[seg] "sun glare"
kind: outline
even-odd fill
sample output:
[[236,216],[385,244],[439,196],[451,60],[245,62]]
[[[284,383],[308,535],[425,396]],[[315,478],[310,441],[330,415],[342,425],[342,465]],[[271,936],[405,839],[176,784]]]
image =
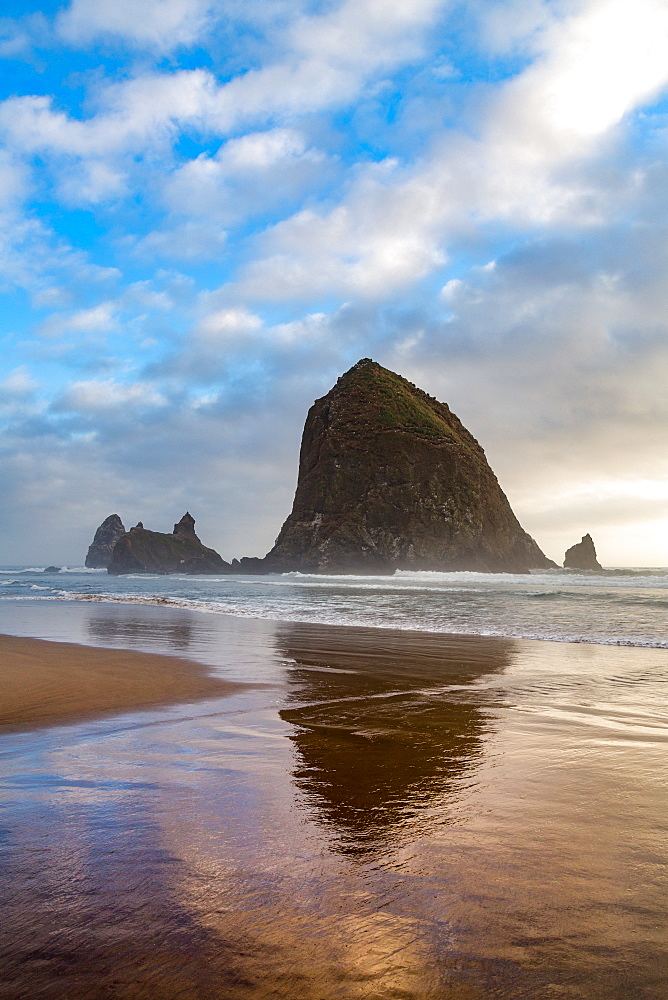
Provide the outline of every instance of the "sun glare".
[[646,2],[630,4],[624,0],[597,4],[587,16],[580,16],[564,28],[564,38],[549,63],[541,69],[545,75],[543,86],[546,115],[555,129],[574,132],[584,137],[602,132],[615,124],[639,102],[651,97],[665,81],[668,73],[666,54],[668,43],[668,6],[664,3]]

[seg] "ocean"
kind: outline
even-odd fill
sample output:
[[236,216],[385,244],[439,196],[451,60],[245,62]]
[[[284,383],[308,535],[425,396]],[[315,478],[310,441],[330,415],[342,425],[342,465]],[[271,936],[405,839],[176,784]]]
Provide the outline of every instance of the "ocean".
[[463,635],[475,635],[668,648],[668,569],[614,569],[593,573],[558,570],[521,575],[512,574],[400,572],[391,577],[332,576],[292,574],[251,577],[247,576],[208,577],[135,575],[112,577],[102,570],[64,568],[59,574],[45,574],[42,567],[7,567],[0,569],[0,601],[89,601],[166,606],[210,614],[224,614],[277,621],[403,629]]
[[668,997],[668,630],[668,570],[610,570],[595,574],[554,571],[526,576],[404,573],[389,577],[111,577],[100,571],[7,567],[0,572],[0,632],[100,647],[174,654],[202,662],[224,679],[250,684],[229,695],[0,735],[0,999],[115,1000],[425,1000],[664,1000]]

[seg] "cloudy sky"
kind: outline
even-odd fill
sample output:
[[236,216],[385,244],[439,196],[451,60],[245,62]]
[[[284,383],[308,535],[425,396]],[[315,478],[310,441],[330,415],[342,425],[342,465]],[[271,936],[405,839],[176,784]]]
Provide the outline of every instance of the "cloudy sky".
[[95,527],[110,512],[164,531],[189,507],[202,538],[226,557],[265,554],[290,509],[306,408],[358,359],[369,355],[449,403],[482,444],[519,518],[549,556],[561,561],[564,549],[589,530],[606,565],[668,565],[668,4],[663,0],[148,0],[44,2],[5,0],[0,26],[3,86],[0,104],[0,180],[2,537],[0,563],[81,563]]

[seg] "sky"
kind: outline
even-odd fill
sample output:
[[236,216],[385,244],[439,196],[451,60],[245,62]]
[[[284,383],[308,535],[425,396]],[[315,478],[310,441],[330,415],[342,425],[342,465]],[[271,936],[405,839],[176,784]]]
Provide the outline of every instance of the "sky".
[[520,521],[550,557],[561,563],[565,549],[590,531],[604,566],[668,566],[668,4],[663,0],[148,0],[75,0],[40,4],[5,0],[0,25],[0,334],[1,564],[81,565],[95,528],[109,514],[165,532],[189,509],[201,538],[227,558],[266,553],[291,509],[302,428],[308,407],[360,358],[371,357],[448,403],[480,442]]

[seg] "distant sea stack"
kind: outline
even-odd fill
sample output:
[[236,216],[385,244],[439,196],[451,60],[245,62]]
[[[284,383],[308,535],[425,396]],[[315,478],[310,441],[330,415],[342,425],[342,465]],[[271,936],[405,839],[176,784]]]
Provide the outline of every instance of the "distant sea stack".
[[145,529],[141,522],[116,541],[108,568],[108,573],[115,575],[138,573],[170,574],[175,573],[198,574],[211,574],[230,573],[231,567],[214,550],[203,545],[194,530],[195,521],[187,511],[182,519],[174,526],[173,534],[156,532]]
[[125,528],[118,514],[112,514],[107,517],[97,529],[93,541],[88,550],[85,562],[86,568],[106,568],[111,561],[113,549],[120,537],[125,534]]
[[566,550],[563,565],[566,569],[576,569],[594,571],[600,571],[604,568],[599,564],[593,540],[589,533],[582,537],[580,542]]
[[263,561],[241,560],[242,572],[391,573],[397,570],[463,570],[522,573],[534,568],[556,568],[519,524],[478,443],[449,408],[398,375],[365,358],[341,376],[330,392],[315,402],[308,413],[301,444],[298,482],[292,511],[271,550]]

